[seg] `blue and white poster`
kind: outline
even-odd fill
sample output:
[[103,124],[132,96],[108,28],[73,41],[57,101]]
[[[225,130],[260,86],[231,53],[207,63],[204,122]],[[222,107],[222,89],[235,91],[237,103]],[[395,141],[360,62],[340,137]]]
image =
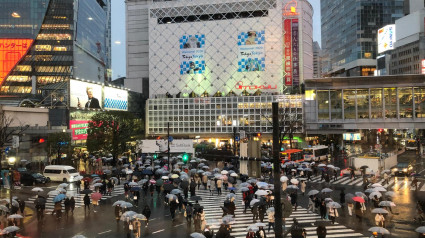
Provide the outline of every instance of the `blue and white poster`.
[[205,51],[205,37],[204,33],[199,35],[185,35],[181,37],[179,41],[180,45],[180,75],[189,74],[202,74],[205,70],[205,57],[204,59]]
[[265,50],[264,46],[265,40],[265,30],[261,31],[253,31],[243,32],[238,35],[238,45],[239,49],[238,62],[238,72],[265,71]]
[[116,88],[108,87],[104,87],[104,109],[111,110],[116,110],[127,111],[128,109],[128,91],[126,90]]

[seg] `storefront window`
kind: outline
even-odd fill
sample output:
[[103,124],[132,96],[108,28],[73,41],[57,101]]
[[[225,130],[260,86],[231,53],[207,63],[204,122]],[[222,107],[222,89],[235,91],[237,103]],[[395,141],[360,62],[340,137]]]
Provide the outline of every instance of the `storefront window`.
[[401,118],[412,118],[413,106],[413,99],[412,88],[399,88],[399,107],[400,113],[399,111],[400,117]]
[[356,97],[355,99],[356,95],[355,90],[351,90],[351,89],[349,90],[345,90],[343,91],[344,103],[344,119],[356,119]]
[[414,88],[415,104],[415,114],[416,118],[425,118],[425,88]]
[[356,94],[357,100],[358,119],[368,119],[369,117],[369,90],[367,89],[359,89],[361,90],[357,90],[357,96]]
[[341,106],[342,99],[342,95],[341,90],[330,90],[331,108],[331,119],[334,120],[338,119],[342,119],[342,104]]
[[382,112],[383,114],[382,105],[383,107],[382,100],[382,89],[378,88],[374,88],[376,89],[370,89],[370,93],[371,109],[371,118],[373,119],[382,118]]
[[318,111],[318,119],[321,120],[329,120],[329,91],[325,90],[326,91],[317,91],[317,95]]
[[397,118],[397,101],[396,88],[384,88],[385,109],[385,118]]

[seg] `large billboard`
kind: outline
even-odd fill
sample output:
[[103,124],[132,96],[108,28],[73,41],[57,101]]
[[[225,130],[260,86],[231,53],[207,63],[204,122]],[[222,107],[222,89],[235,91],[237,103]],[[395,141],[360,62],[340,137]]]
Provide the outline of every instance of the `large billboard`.
[[72,140],[86,140],[88,135],[87,130],[89,121],[85,120],[70,120],[70,128],[72,131]]
[[284,73],[285,85],[288,86],[292,86],[293,81],[292,70],[292,36],[291,19],[285,19],[284,22],[284,28],[283,26],[284,34],[284,47],[283,45],[284,52],[283,57],[284,55],[284,61],[283,59],[284,65]]
[[378,30],[378,53],[382,53],[389,50],[393,50],[394,48],[394,44],[396,40],[396,37],[395,26],[393,23],[392,25],[388,25]]
[[261,31],[254,31],[242,32],[238,34],[238,45],[239,49],[238,60],[238,72],[263,71],[265,70],[265,46],[264,48],[265,40],[265,30]]
[[[143,154],[144,153],[162,153],[167,152],[168,148],[168,145],[167,140],[142,140],[140,146]],[[193,154],[194,153],[193,140],[173,140],[170,144],[170,153],[189,153]]]
[[33,39],[0,39],[0,85],[2,85],[3,80],[5,80],[8,75],[19,61],[25,56],[27,52],[30,48],[33,42]]
[[104,109],[111,110],[118,110],[127,111],[128,109],[128,91],[126,90],[110,87],[104,87]]
[[91,83],[74,80],[70,80],[70,106],[72,107],[94,109],[102,109],[102,86],[98,84]]
[[179,42],[180,46],[180,75],[189,74],[202,74],[205,70],[205,57],[204,59],[205,51],[205,34],[199,34],[197,35],[184,35],[180,38]]

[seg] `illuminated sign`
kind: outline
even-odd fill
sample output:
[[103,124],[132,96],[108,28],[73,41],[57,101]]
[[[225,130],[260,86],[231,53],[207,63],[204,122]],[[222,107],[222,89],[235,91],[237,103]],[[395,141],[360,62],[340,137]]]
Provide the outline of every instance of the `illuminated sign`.
[[284,58],[283,62],[284,62],[285,85],[288,86],[292,86],[292,42],[291,31],[292,33],[291,24],[291,19],[285,19],[284,22]]
[[421,74],[425,74],[425,60],[424,58],[421,62],[421,67],[422,65],[421,70]]
[[296,0],[292,0],[285,5],[283,15],[288,16],[295,16],[300,14],[296,12],[297,7],[297,3],[298,4]]
[[118,110],[127,111],[128,109],[128,91],[126,90],[116,88],[108,87],[104,87],[104,109],[114,110]]
[[396,37],[395,26],[393,23],[392,25],[388,25],[378,30],[378,53],[382,53],[389,50],[393,50],[394,48],[394,44],[396,41]]
[[0,39],[0,86],[6,78],[20,60],[25,56],[27,52],[30,48],[33,42],[33,39]]
[[298,19],[292,19],[292,66],[293,64],[292,73],[292,79],[293,77],[292,84],[294,85],[298,85],[299,83],[299,36],[298,23]]
[[88,135],[87,130],[89,121],[87,120],[71,120],[70,123],[70,128],[72,131],[72,140],[86,140]]
[[243,90],[241,89],[250,90],[254,90],[259,89],[264,90],[277,89],[277,85],[271,86],[273,85],[250,85],[244,86],[242,81],[239,81],[235,86],[236,90],[237,89]]
[[343,133],[343,140],[352,141],[360,141],[361,139],[361,134],[359,133]]
[[102,86],[98,84],[85,82],[74,80],[70,80],[70,106],[78,108],[97,109],[102,109]]

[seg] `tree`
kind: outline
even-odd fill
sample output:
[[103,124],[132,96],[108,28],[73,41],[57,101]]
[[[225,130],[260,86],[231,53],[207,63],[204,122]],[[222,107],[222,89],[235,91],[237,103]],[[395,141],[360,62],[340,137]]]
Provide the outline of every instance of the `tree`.
[[140,138],[143,133],[143,124],[141,120],[136,118],[132,113],[117,111],[106,112],[99,112],[94,115],[89,123],[87,143],[87,148],[90,153],[111,153],[115,162],[119,154],[123,153],[129,148],[127,142],[134,141],[139,138]]
[[48,135],[46,147],[47,152],[49,156],[49,157],[55,155],[56,153],[56,158],[59,160],[61,157],[61,155],[64,151],[67,155],[71,154],[71,136],[69,133],[63,132],[55,132],[57,133],[52,133]]
[[0,148],[2,148],[7,144],[11,143],[12,141],[12,136],[15,135],[20,135],[30,126],[28,125],[21,125],[16,127],[12,126],[14,121],[13,117],[7,116],[4,111],[0,112]]

